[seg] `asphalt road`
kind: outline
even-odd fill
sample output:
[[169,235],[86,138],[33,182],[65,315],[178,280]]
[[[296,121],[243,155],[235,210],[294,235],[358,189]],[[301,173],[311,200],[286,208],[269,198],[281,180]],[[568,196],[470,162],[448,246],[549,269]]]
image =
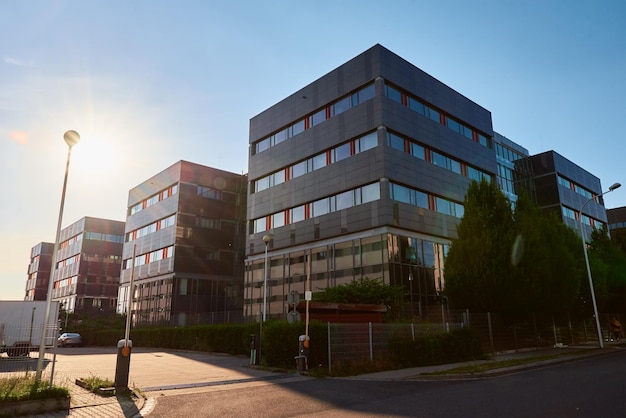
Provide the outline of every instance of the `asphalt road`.
[[163,392],[147,418],[173,417],[337,417],[376,416],[409,417],[606,417],[626,416],[626,350],[622,350],[610,355],[586,358],[569,363],[551,365],[540,369],[520,371],[508,375],[466,380],[409,381],[383,382],[342,379],[303,379],[289,382],[271,381],[256,386],[234,385],[207,388],[200,393],[180,394]]

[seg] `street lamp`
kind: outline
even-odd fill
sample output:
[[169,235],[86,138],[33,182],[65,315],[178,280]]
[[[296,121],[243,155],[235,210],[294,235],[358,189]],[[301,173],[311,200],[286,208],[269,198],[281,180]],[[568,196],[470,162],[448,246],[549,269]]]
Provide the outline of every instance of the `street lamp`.
[[63,215],[64,205],[70,160],[72,147],[80,141],[80,136],[75,130],[68,130],[64,135],[64,140],[68,146],[68,150],[65,171],[58,221],[56,234],[51,261],[51,266],[46,301],[46,305],[41,337],[36,373],[36,380],[40,382],[42,371],[43,361],[45,353],[45,346],[47,327],[49,319],[54,277],[54,273],[56,269],[57,258]]
[[268,248],[268,244],[271,239],[269,235],[265,235],[262,239],[265,244],[264,268],[264,278],[263,301],[263,314],[262,319],[264,323],[266,321],[267,287],[267,281],[268,269],[267,260]]
[[[602,332],[601,330],[593,283],[591,271],[588,256],[583,227],[582,217],[585,206],[590,202],[596,198],[592,197],[585,202],[582,206],[579,213],[579,223],[581,236],[585,259],[588,278],[591,295],[596,326],[599,342],[599,347],[604,348]],[[610,186],[608,191],[604,192],[597,196],[598,197],[613,191],[622,186],[620,183],[615,183]]]

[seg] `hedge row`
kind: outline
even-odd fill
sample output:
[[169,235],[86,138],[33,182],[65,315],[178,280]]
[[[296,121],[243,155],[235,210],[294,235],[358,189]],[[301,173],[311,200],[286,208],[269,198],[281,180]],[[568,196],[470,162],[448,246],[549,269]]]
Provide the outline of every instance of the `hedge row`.
[[[134,347],[146,347],[188,350],[245,355],[250,355],[250,338],[252,334],[256,335],[258,353],[262,364],[270,367],[295,368],[294,356],[298,355],[299,337],[305,333],[304,324],[289,324],[283,321],[270,321],[261,328],[259,323],[251,324],[206,325],[187,327],[140,328],[132,329],[130,337]],[[406,336],[393,336],[390,341],[388,351],[385,356],[387,367],[393,368],[412,367],[455,362],[479,358],[482,354],[480,342],[476,335],[469,329],[459,329],[448,333],[426,334],[416,336],[415,341]],[[327,324],[314,321],[309,326],[310,345],[309,364],[311,368],[328,365],[328,357]],[[83,330],[83,339],[86,345],[107,346],[116,346],[118,341],[124,337],[124,330]]]

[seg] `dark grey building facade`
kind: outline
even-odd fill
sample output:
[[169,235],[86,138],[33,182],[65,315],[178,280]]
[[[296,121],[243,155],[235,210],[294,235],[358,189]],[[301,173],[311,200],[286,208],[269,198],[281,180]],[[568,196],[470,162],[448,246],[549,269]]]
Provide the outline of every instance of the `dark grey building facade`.
[[[304,294],[307,276],[310,280],[309,289],[313,291],[367,277],[410,288],[415,310],[426,314],[436,304],[443,285],[443,259],[463,212],[462,204],[469,182],[483,178],[495,181],[497,165],[493,147],[493,132],[490,112],[383,47],[378,44],[250,120],[250,142],[244,316],[259,318],[266,309],[268,317],[285,317],[288,307],[285,296],[294,290]],[[263,302],[265,234],[271,238],[268,244],[267,306]]]
[[54,243],[42,242],[31,248],[30,258],[28,268],[28,277],[26,283],[25,296],[24,300],[29,301],[46,300],[47,293],[51,269],[52,259],[52,255],[54,248]]
[[577,231],[580,231],[580,219],[582,218],[583,229],[586,239],[590,237],[593,228],[600,228],[607,223],[607,216],[604,204],[600,179],[554,151],[548,151],[530,157],[535,182],[537,202],[544,210],[552,212],[566,224]]
[[133,323],[139,325],[188,325],[234,321],[241,320],[243,269],[246,176],[228,172],[185,161],[179,161],[129,191],[128,207],[117,312],[126,313],[129,305],[131,273],[133,274],[132,311]]
[[111,313],[115,311],[119,281],[124,232],[124,222],[90,217],[85,217],[61,230],[53,280],[52,300],[60,302],[61,307],[68,312],[74,312]]

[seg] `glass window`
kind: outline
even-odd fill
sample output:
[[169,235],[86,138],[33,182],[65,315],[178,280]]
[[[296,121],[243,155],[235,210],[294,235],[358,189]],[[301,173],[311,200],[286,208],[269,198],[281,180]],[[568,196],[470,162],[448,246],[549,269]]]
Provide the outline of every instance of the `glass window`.
[[313,216],[320,216],[329,213],[329,203],[328,198],[324,198],[317,201],[313,203]]
[[439,197],[435,197],[436,206],[436,210],[437,212],[445,214],[452,215],[450,206],[450,202],[444,199]]
[[435,165],[442,167],[446,167],[446,164],[447,158],[440,154],[436,152],[432,151],[431,153],[432,163]]
[[458,133],[462,133],[461,130],[461,125],[456,121],[450,118],[446,118],[447,126],[452,130]]
[[409,191],[406,187],[395,184],[391,184],[392,188],[392,196],[393,200],[394,200],[406,203],[411,203],[409,197]]
[[269,188],[269,176],[267,176],[256,181],[256,190],[254,191],[258,192],[266,189]]
[[362,199],[362,203],[366,203],[381,199],[380,198],[380,188],[379,183],[375,183],[361,187],[361,191]]
[[376,147],[377,145],[377,132],[373,132],[369,134],[360,138],[359,140],[360,148],[360,152],[364,152],[365,151]]
[[317,155],[312,158],[313,164],[313,170],[316,170],[322,168],[326,166],[326,153],[322,153],[322,154]]
[[339,210],[351,207],[353,206],[353,191],[351,190],[338,194],[336,197],[336,210]]
[[375,88],[374,84],[370,84],[362,89],[358,92],[358,103],[362,103],[374,97],[375,95]]
[[258,233],[266,231],[266,220],[265,218],[262,218],[254,220],[254,233]]
[[274,144],[278,144],[288,139],[288,128],[285,129],[279,132],[274,135],[275,139]]
[[428,195],[425,193],[420,191],[416,191],[415,194],[415,204],[416,206],[428,209],[429,208],[428,201]]
[[478,134],[479,143],[484,146],[487,147],[489,147],[489,142],[487,138],[483,135],[482,134]]
[[285,179],[285,174],[284,170],[281,170],[273,174],[273,185],[276,185],[284,183]]
[[425,159],[425,151],[424,147],[420,145],[415,143],[411,143],[411,153],[413,156],[423,160]]
[[347,158],[350,156],[350,143],[346,143],[342,145],[341,145],[334,150],[334,157],[335,155],[334,161],[337,162]]
[[326,120],[326,110],[325,108],[312,115],[311,120],[312,126],[315,126],[322,122]]
[[404,140],[403,138],[399,136],[389,132],[388,135],[389,145],[393,148],[404,152]]
[[461,166],[460,162],[450,159],[449,158],[450,166],[450,170],[458,174],[461,174]]
[[296,164],[291,167],[291,178],[295,178],[303,175],[307,173],[307,161],[303,161],[301,162]]
[[305,206],[303,205],[292,209],[291,212],[291,223],[297,222],[301,221],[305,219]]
[[472,129],[471,129],[466,126],[462,126],[463,131],[463,135],[467,138],[469,139],[473,139],[473,133]]
[[284,226],[285,222],[284,219],[285,217],[283,212],[282,211],[272,215],[272,228],[276,228]]
[[304,120],[301,120],[292,125],[292,136],[296,135],[304,131]]
[[424,115],[426,114],[426,109],[424,105],[424,104],[411,97],[410,99],[409,97],[409,108],[412,110]]
[[350,98],[349,96],[340,100],[333,105],[333,115],[335,116],[340,114],[344,112],[350,108]]
[[401,92],[392,87],[388,85],[386,85],[387,97],[388,97],[392,100],[397,101],[395,102],[401,103]]
[[428,108],[428,115],[430,119],[439,123],[440,123],[440,117],[439,112],[431,108]]
[[269,149],[270,145],[270,138],[267,138],[257,143],[256,149],[256,153],[259,153]]

